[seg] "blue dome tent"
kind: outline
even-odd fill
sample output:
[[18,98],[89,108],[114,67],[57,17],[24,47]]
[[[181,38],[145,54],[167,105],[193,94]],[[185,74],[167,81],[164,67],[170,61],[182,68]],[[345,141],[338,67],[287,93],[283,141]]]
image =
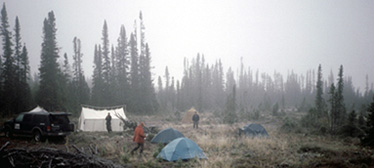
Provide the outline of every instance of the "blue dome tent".
[[184,135],[177,130],[172,128],[168,128],[159,132],[151,141],[151,143],[162,143],[166,144],[174,140],[175,139],[182,137],[184,137]]
[[246,136],[251,137],[267,137],[269,136],[267,132],[264,127],[259,124],[255,124],[254,123],[247,125],[240,129],[239,132],[240,135],[243,134]]
[[175,161],[180,160],[178,159],[185,160],[195,158],[207,159],[207,158],[202,150],[196,143],[189,139],[184,137],[180,138],[178,138],[172,141],[162,149],[162,150],[157,157],[157,158],[161,158],[168,161]]

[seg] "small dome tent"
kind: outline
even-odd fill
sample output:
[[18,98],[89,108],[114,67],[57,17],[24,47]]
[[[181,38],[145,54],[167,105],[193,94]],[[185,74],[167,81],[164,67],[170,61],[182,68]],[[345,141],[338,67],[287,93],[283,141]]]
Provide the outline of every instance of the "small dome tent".
[[240,135],[243,134],[248,137],[267,137],[269,136],[267,132],[264,127],[259,124],[252,123],[252,124],[247,125],[242,128],[239,129],[239,133]]
[[107,131],[106,126],[106,121],[105,119],[109,112],[112,118],[111,123],[112,131],[116,132],[120,131],[124,131],[123,130],[124,123],[120,118],[127,120],[127,118],[124,112],[124,106],[106,107],[105,107],[104,107],[82,106],[81,114],[78,121],[78,130],[83,131],[94,132]]
[[162,149],[157,158],[161,158],[168,161],[176,161],[180,159],[182,160],[186,160],[194,158],[208,159],[207,158],[202,150],[196,143],[189,139],[184,137],[182,137],[176,139],[172,141]]
[[162,143],[166,144],[174,140],[175,139],[182,137],[184,137],[184,135],[177,130],[172,128],[168,128],[159,132],[151,141],[151,143]]

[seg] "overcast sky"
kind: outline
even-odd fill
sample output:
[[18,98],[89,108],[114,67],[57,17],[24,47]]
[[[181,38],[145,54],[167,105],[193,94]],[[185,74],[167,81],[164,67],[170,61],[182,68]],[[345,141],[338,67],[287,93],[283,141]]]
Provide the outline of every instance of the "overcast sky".
[[222,60],[225,70],[231,66],[236,71],[242,56],[244,64],[252,69],[268,73],[272,75],[275,70],[284,74],[292,70],[299,74],[304,73],[310,69],[317,69],[318,65],[322,65],[325,80],[331,69],[336,76],[341,63],[344,67],[344,75],[353,77],[354,85],[362,89],[365,85],[365,76],[369,73],[369,83],[374,82],[374,0],[281,0],[267,1],[255,0],[128,0],[5,0],[10,23],[13,31],[16,15],[20,19],[22,40],[28,48],[32,73],[38,72],[42,39],[42,24],[48,13],[53,10],[56,16],[57,32],[57,39],[61,57],[66,52],[69,56],[70,63],[72,63],[73,45],[73,40],[75,36],[81,39],[85,74],[91,79],[93,62],[94,44],[101,44],[102,31],[104,20],[108,23],[110,43],[116,46],[121,24],[125,25],[127,36],[134,30],[134,20],[139,18],[139,11],[142,11],[144,23],[146,28],[145,37],[150,46],[154,78],[164,74],[165,67],[168,66],[170,73],[178,79],[182,78],[183,59],[196,57],[197,53],[203,53],[207,63],[212,64],[218,59]]

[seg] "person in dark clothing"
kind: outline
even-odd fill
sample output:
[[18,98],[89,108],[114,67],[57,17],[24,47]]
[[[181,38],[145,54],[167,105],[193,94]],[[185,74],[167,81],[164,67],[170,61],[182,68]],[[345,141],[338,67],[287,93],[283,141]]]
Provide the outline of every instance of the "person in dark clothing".
[[105,119],[106,121],[106,127],[108,132],[112,132],[111,124],[111,120],[112,118],[109,112]]
[[193,128],[194,128],[198,129],[199,117],[198,113],[197,112],[196,110],[195,113],[192,118],[193,122]]

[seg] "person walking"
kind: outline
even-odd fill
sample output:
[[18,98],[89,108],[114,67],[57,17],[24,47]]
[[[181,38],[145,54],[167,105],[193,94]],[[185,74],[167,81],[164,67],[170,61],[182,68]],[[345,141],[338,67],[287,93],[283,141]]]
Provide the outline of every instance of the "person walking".
[[112,118],[110,114],[109,112],[105,119],[106,121],[106,126],[107,130],[109,133],[112,132],[111,124],[111,120]]
[[131,151],[131,155],[133,155],[135,151],[139,149],[140,147],[140,153],[138,154],[142,154],[144,147],[144,140],[146,136],[145,134],[144,136],[144,132],[143,127],[145,127],[145,124],[142,122],[135,128],[133,141],[137,143],[137,147],[136,147]]
[[200,117],[199,116],[196,110],[195,113],[192,118],[193,122],[193,128],[194,128],[198,129],[198,125]]

